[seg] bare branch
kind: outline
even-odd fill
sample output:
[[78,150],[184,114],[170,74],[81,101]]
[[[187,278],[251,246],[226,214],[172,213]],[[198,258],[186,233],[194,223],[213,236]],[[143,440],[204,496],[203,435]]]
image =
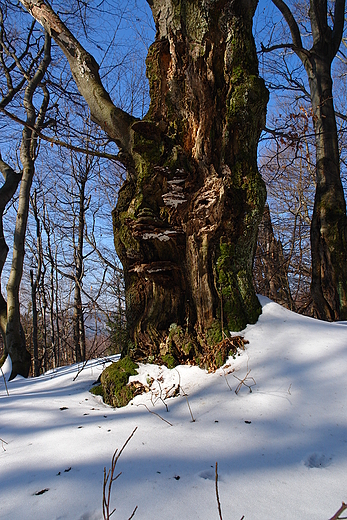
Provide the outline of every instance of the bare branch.
[[333,51],[332,57],[335,56],[339,48],[342,39],[344,24],[345,0],[335,0],[334,19],[334,24],[332,36],[332,42],[333,46],[332,53]]
[[69,63],[71,71],[79,91],[86,101],[91,111],[92,119],[116,142],[118,146],[126,151],[130,150],[131,126],[136,119],[117,107],[113,104],[108,93],[103,86],[99,73],[99,66],[93,56],[84,49],[61,20],[48,4],[41,0],[21,0],[22,4],[30,13],[45,29],[53,38],[65,55]]
[[335,111],[335,113],[336,117],[345,121],[347,121],[347,115]]
[[[106,467],[104,467],[103,493],[103,498],[102,502],[103,508],[103,516],[104,520],[109,520],[112,515],[116,509],[113,509],[110,513],[110,505],[112,486],[113,482],[122,474],[118,473],[115,477],[115,471],[117,463],[122,453],[132,437],[136,433],[137,427],[135,428],[126,441],[120,450],[116,449],[113,455],[111,464],[111,468],[106,473]],[[134,510],[128,520],[132,519],[137,509],[137,505]]]
[[347,508],[347,504],[344,502],[342,502],[342,504],[338,511],[328,520],[337,520],[347,517],[340,517],[340,514],[346,510]]
[[110,154],[105,152],[101,152],[88,148],[88,149],[73,145],[64,141],[54,138],[48,136],[42,133],[39,129],[23,120],[14,114],[2,107],[2,103],[0,103],[0,111],[4,113],[8,117],[14,121],[33,131],[44,141],[49,142],[58,146],[61,146],[70,150],[88,155],[92,155],[98,157],[109,159],[115,161],[120,162],[120,159],[118,155]]
[[299,27],[298,26],[291,11],[283,0],[272,0],[273,4],[279,9],[287,23],[291,33],[292,39],[294,45],[298,50],[302,50],[303,48]]
[[310,0],[310,4],[309,13],[311,24],[313,40],[314,45],[320,42],[324,41],[328,31],[330,31],[327,22],[327,0]]
[[218,507],[218,511],[220,520],[224,520],[222,518],[221,506],[219,497],[218,484],[218,464],[216,461],[215,466],[215,488],[217,503]]
[[158,417],[163,421],[167,423],[168,425],[173,426],[172,423],[171,423],[165,419],[157,413],[153,411],[150,410],[147,405],[143,403],[140,403],[136,405],[139,406],[144,406],[147,410],[150,413],[157,416]]
[[261,45],[261,52],[266,53],[273,52],[274,50],[289,49],[293,50],[295,53],[295,46],[292,44],[279,44],[273,45],[269,47],[265,47],[262,42]]

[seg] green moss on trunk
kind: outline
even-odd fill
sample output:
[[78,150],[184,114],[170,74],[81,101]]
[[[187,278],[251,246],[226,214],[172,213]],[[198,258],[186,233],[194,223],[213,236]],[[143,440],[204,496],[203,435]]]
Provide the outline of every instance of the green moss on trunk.
[[130,359],[131,358],[127,356],[122,359],[112,364],[103,371],[100,378],[100,384],[94,387],[90,391],[95,395],[101,395],[105,403],[114,407],[119,407],[126,406],[135,395],[135,389],[128,385],[129,377],[137,374],[138,365]]
[[118,203],[113,215],[116,249],[124,267],[126,292],[127,318],[134,359],[144,361],[149,359],[164,360],[171,365],[178,363],[199,363],[207,357],[210,349],[224,341],[230,330],[241,330],[250,322],[254,324],[261,311],[252,283],[252,265],[257,232],[265,201],[265,187],[257,169],[257,143],[264,124],[268,92],[258,74],[256,51],[252,35],[252,18],[256,2],[210,2],[178,0],[152,0],[151,6],[157,29],[156,41],[150,47],[146,61],[151,100],[149,111],[143,120],[132,124],[132,170],[125,188],[121,190]]

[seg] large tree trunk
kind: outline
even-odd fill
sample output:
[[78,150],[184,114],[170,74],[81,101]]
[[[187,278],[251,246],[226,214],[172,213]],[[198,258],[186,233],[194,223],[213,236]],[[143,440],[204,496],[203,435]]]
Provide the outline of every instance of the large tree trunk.
[[23,193],[22,186],[27,186],[27,170],[24,170],[22,175],[15,173],[10,166],[5,163],[0,158],[0,168],[5,180],[4,184],[0,190],[0,278],[8,253],[8,247],[5,241],[3,226],[3,213],[6,206],[14,194],[21,179],[22,181],[17,215],[14,241],[12,265],[9,280],[7,287],[7,303],[0,292],[0,329],[4,344],[4,354],[0,364],[5,360],[9,353],[11,357],[12,365],[11,379],[19,374],[27,377],[30,367],[30,355],[26,349],[24,333],[20,322],[19,301],[19,285],[22,273],[22,263],[23,258],[20,253],[24,248],[24,243],[23,230],[25,230],[27,217],[23,208]]
[[337,132],[332,92],[332,85],[329,56],[323,47],[316,57],[314,68],[308,70],[312,103],[316,145],[316,179],[317,183],[311,229],[312,275],[311,292],[318,318],[330,320],[347,320],[347,229],[346,206],[343,188],[340,176],[340,163]]
[[9,165],[2,160],[0,155],[0,169],[5,181],[0,190],[0,331],[2,336],[4,347],[4,353],[0,361],[0,367],[5,360],[7,355],[6,342],[7,312],[7,303],[2,294],[1,289],[1,281],[2,273],[7,257],[9,249],[6,243],[4,234],[3,223],[3,215],[6,207],[12,198],[16,191],[22,175],[16,173]]
[[[31,358],[29,352],[26,350],[25,337],[20,321],[19,289],[23,270],[24,252],[25,234],[29,208],[29,203],[30,191],[34,170],[32,159],[25,158],[23,153],[21,157],[23,167],[23,171],[20,188],[17,214],[14,238],[13,253],[11,269],[7,287],[7,314],[6,337],[6,346],[5,351],[11,356],[12,366],[11,379],[17,375],[28,376],[31,364]],[[27,147],[24,137],[21,151]]]
[[282,14],[290,29],[293,43],[292,48],[301,60],[308,75],[315,133],[316,153],[316,179],[317,183],[311,229],[312,274],[311,293],[315,310],[319,318],[327,320],[347,320],[347,228],[346,205],[340,174],[340,163],[338,147],[338,140],[332,92],[331,64],[339,48],[343,34],[345,10],[345,0],[335,0],[332,29],[328,24],[328,5],[326,1],[310,0],[309,14],[312,32],[313,46],[309,51],[303,47],[299,27],[290,10],[283,0],[272,0]]
[[143,121],[138,121],[113,105],[101,82],[97,64],[47,4],[41,0],[20,0],[23,4],[50,33],[67,57],[77,86],[89,105],[92,117],[120,147],[119,157],[128,169],[128,178],[121,190],[113,216],[116,249],[124,267],[126,290],[127,319],[135,356],[140,360],[165,354],[173,335],[181,346],[180,359],[198,356],[208,343],[215,344],[223,338],[223,329],[241,330],[248,322],[255,323],[261,310],[252,285],[252,267],[257,231],[265,200],[265,187],[257,168],[257,142],[264,123],[268,93],[258,74],[257,58],[252,33],[252,20],[258,0],[149,0],[157,29],[156,40],[149,50],[147,65],[151,99],[150,109]]
[[128,179],[120,192],[114,215],[114,226],[116,250],[124,266],[126,290],[127,318],[132,342],[137,348],[137,357],[158,356],[172,324],[182,327],[189,339],[196,338],[198,344],[214,343],[222,339],[222,324],[228,330],[239,330],[256,321],[261,310],[252,285],[252,266],[257,230],[265,200],[265,188],[257,170],[257,142],[264,122],[268,94],[258,74],[257,61],[252,34],[252,19],[256,2],[194,1],[154,0],[151,5],[157,29],[156,40],[150,48],[147,60],[147,73],[150,84],[151,106],[144,120],[133,124],[134,141]]

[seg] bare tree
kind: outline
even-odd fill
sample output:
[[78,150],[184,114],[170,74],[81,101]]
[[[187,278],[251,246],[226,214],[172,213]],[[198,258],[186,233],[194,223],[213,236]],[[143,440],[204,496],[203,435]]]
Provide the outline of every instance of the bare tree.
[[[27,376],[30,369],[30,355],[26,349],[24,333],[20,321],[19,289],[23,271],[25,235],[29,209],[30,190],[35,169],[35,161],[38,143],[37,132],[43,127],[49,102],[49,94],[43,80],[51,59],[51,39],[47,32],[42,46],[35,42],[37,53],[34,59],[29,60],[29,64],[26,70],[23,64],[23,58],[32,55],[29,43],[20,56],[17,56],[15,48],[6,36],[3,11],[1,9],[1,35],[0,42],[2,50],[2,64],[7,80],[8,90],[7,99],[13,100],[13,93],[18,91],[13,85],[11,74],[14,69],[18,69],[25,79],[25,85],[23,102],[26,115],[26,122],[23,130],[20,151],[20,157],[22,168],[20,176],[10,169],[9,165],[2,162],[2,168],[6,186],[7,180],[20,178],[20,187],[14,237],[12,263],[7,286],[7,297],[6,320],[4,309],[4,298],[1,299],[3,310],[0,324],[5,347],[4,356],[10,355],[12,362],[12,372],[10,377],[14,378],[17,374]],[[39,88],[41,92],[40,108],[36,109],[34,103],[34,95]],[[1,244],[3,249],[1,256],[4,261],[6,258],[8,249],[4,239]],[[22,78],[17,85],[22,84]],[[6,189],[7,197],[10,192]],[[33,33],[31,28],[29,34]]]
[[[290,301],[286,300],[282,291],[272,291],[271,298],[298,312],[315,316],[310,293],[311,275],[311,262],[310,229],[314,202],[315,180],[314,144],[310,130],[310,112],[305,105],[295,101],[292,106],[277,106],[268,124],[276,130],[269,141],[264,135],[260,157],[260,170],[267,187],[268,201],[271,212],[271,226],[274,235],[271,239],[269,215],[263,214],[269,223],[263,222],[259,233],[255,277],[258,290],[261,294],[264,287],[268,297],[270,281],[275,272],[286,274]],[[273,254],[268,240],[280,243],[282,251],[272,257],[273,267],[269,270],[267,253]],[[269,231],[265,235],[261,231],[265,226]]]
[[[345,4],[345,0],[336,0],[334,7],[334,13],[332,17],[332,26],[329,25],[328,3],[314,0],[309,1],[309,15],[312,34],[312,48],[304,47],[298,23],[288,5],[282,0],[272,0],[281,13],[289,28],[291,36],[291,43],[275,45],[263,50],[268,51],[287,48],[293,51],[303,63],[308,79],[316,149],[316,188],[311,230],[312,276],[311,293],[318,318],[330,320],[347,319],[347,228],[346,205],[340,173],[340,158],[332,89],[331,64],[338,51],[343,33]],[[303,88],[302,82],[296,82],[296,88]]]
[[76,84],[89,106],[92,117],[119,147],[118,159],[128,168],[128,178],[120,191],[117,206],[113,214],[116,249],[124,267],[128,322],[131,340],[136,346],[135,357],[159,356],[161,343],[168,333],[170,324],[176,323],[187,331],[188,358],[198,357],[198,351],[222,337],[222,323],[234,330],[243,328],[247,322],[255,322],[261,310],[252,285],[252,266],[257,230],[265,199],[265,189],[257,169],[257,143],[264,121],[268,94],[258,74],[258,65],[252,33],[252,21],[257,1],[241,1],[236,3],[178,2],[155,0],[149,2],[157,29],[156,39],[148,53],[147,70],[150,86],[151,103],[149,111],[143,120],[138,120],[114,105],[100,78],[96,61],[82,46],[48,5],[41,1],[22,0],[22,4],[48,30],[67,58]]
[[[33,354],[34,368],[33,373],[36,378],[40,373],[39,349],[38,340],[38,321],[37,298],[38,289],[41,284],[41,280],[43,277],[43,253],[42,242],[41,223],[39,217],[37,203],[37,193],[35,189],[33,196],[30,199],[36,225],[36,235],[37,265],[35,277],[34,274],[33,269],[30,270],[31,290],[32,313],[33,321],[32,339],[33,343]],[[46,353],[46,348],[44,350]]]
[[265,208],[262,221],[260,224],[258,234],[258,242],[255,259],[253,275],[257,292],[290,309],[295,311],[295,305],[292,297],[288,275],[288,264],[284,257],[283,248],[281,241],[275,238],[268,204]]

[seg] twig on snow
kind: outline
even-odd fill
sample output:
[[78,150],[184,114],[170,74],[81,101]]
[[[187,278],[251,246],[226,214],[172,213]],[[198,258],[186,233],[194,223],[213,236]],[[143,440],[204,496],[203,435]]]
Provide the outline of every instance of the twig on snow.
[[6,451],[5,447],[4,449],[4,444],[8,445],[6,444],[8,444],[5,440],[4,441],[1,437],[0,440],[2,444],[3,451]]
[[[159,389],[159,393],[157,394],[155,394],[151,387],[150,389],[151,393],[151,402],[153,406],[154,406],[157,401],[160,400],[163,404],[165,407],[167,412],[169,412],[169,409],[167,405],[164,400],[167,397],[165,396],[163,400],[162,394],[163,396],[163,392],[160,383],[161,382],[157,379],[154,379],[154,380],[151,386],[153,386],[153,384],[155,381],[158,385]],[[155,396],[156,400],[153,399]]]
[[230,391],[232,391],[232,389],[227,379],[226,375],[229,374],[233,373],[235,370],[234,368],[225,372],[225,368],[228,368],[230,365],[228,367],[224,367],[223,370],[223,375],[227,385]]
[[191,416],[192,422],[195,422],[195,419],[192,412],[188,398],[188,394],[186,394],[186,393],[182,387],[181,384],[180,374],[178,370],[176,369],[175,369],[178,374],[179,378],[179,381],[178,388],[183,390],[182,391],[183,395],[186,399],[189,411]]
[[344,502],[342,502],[342,504],[338,511],[328,520],[339,520],[346,519],[347,517],[342,517],[340,516],[342,512],[344,512],[347,508],[347,504]]
[[219,497],[218,484],[218,464],[216,461],[215,466],[215,488],[217,503],[218,507],[218,511],[220,520],[224,520],[222,518],[221,506]]
[[172,423],[171,423],[165,419],[157,413],[153,411],[150,410],[147,405],[143,403],[140,403],[135,406],[144,406],[147,410],[150,413],[157,416],[158,417],[163,421],[170,425],[171,426],[173,426]]
[[[113,455],[110,469],[106,472],[106,467],[104,467],[103,492],[103,498],[102,502],[103,508],[103,516],[104,520],[109,520],[112,514],[115,512],[116,508],[114,508],[110,513],[110,503],[112,487],[114,481],[118,479],[121,474],[121,472],[114,476],[117,463],[121,455],[125,448],[137,429],[137,426],[135,428],[123,445],[119,452],[117,448]],[[138,507],[137,505],[128,520],[132,520]]]
[[[93,354],[95,353],[95,349],[91,351],[86,359],[82,362],[82,366],[78,369],[77,374],[74,376],[73,381],[75,381],[78,377],[79,375],[84,369],[87,365],[89,361],[93,358]],[[113,362],[113,360],[108,358],[109,357],[104,357],[102,361],[102,365],[105,366],[106,363],[109,362]]]
[[[252,392],[252,391],[251,387],[256,385],[256,382],[253,377],[248,377],[251,371],[251,369],[249,369],[249,359],[248,357],[247,364],[247,372],[244,378],[241,379],[237,377],[237,376],[233,374],[234,377],[240,381],[240,382],[235,391],[236,394],[238,394],[243,385],[247,387],[249,390],[251,394]],[[253,381],[253,384],[248,384],[245,382],[249,379]]]
[[[236,379],[240,382],[237,387],[235,391],[236,394],[238,394],[242,386],[243,385],[247,387],[249,389],[250,393],[252,393],[252,389],[251,387],[256,385],[256,382],[253,377],[248,377],[251,371],[251,370],[252,369],[248,370],[244,378],[241,379],[237,377],[237,376],[233,374]],[[253,381],[253,384],[250,385],[245,382],[249,379]]]
[[194,417],[189,403],[188,396],[182,388],[182,390],[183,394],[186,399],[189,410],[192,420],[192,422],[195,422],[195,418]]

